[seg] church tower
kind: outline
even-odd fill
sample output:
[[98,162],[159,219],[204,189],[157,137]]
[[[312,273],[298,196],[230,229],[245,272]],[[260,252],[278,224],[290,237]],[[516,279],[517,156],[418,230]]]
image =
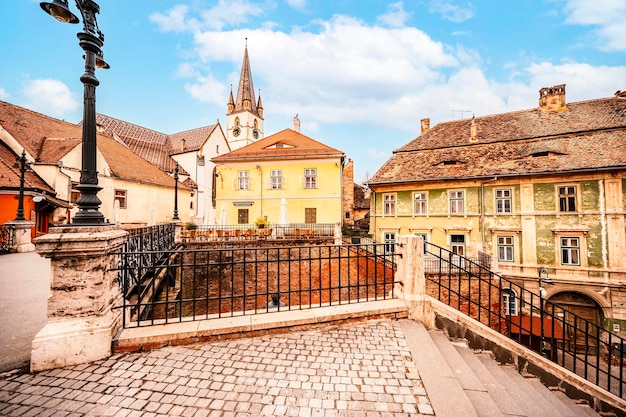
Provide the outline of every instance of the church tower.
[[263,109],[260,94],[257,102],[255,95],[246,43],[240,78],[236,96],[236,100],[233,95],[232,88],[227,106],[227,126],[226,137],[230,146],[231,150],[235,150],[263,138],[264,134],[263,120]]

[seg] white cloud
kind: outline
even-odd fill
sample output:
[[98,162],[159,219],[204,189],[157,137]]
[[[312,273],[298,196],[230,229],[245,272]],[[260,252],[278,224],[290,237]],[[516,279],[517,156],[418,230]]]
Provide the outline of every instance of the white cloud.
[[287,0],[287,4],[291,7],[299,10],[303,10],[306,8],[307,4],[307,0]]
[[27,81],[22,89],[21,93],[25,100],[24,107],[29,108],[47,114],[55,116],[62,116],[78,109],[80,103],[77,97],[65,84],[60,81],[51,79],[36,79]]
[[596,27],[594,33],[598,41],[598,48],[602,50],[611,51],[622,51],[626,50],[626,12],[626,3],[622,0],[604,0],[601,5],[587,0],[568,0],[564,10],[567,16],[565,23]]
[[210,103],[222,106],[226,103],[225,98],[228,97],[228,92],[223,84],[215,80],[214,76],[211,75],[197,78],[196,83],[190,83],[185,85],[185,89],[190,95],[190,96],[203,103]]
[[[164,14],[156,12],[149,17],[163,31],[184,32],[182,31],[196,32],[204,29],[215,30],[221,30],[228,26],[239,26],[250,22],[250,19],[263,13],[262,7],[245,0],[219,0],[217,4],[210,9],[200,11],[194,10],[190,11],[189,7],[185,5],[177,5]],[[191,14],[200,16],[200,20],[194,17],[190,17]]]
[[470,2],[465,7],[454,4],[452,2],[444,0],[431,0],[429,7],[430,12],[441,14],[443,19],[449,20],[456,23],[460,23],[468,20],[474,17],[474,12],[473,7]]
[[389,5],[389,11],[382,15],[378,16],[377,21],[382,24],[391,27],[403,27],[410,16],[410,14],[405,11],[404,8],[403,2],[400,1]]
[[0,87],[0,99],[3,100],[7,100],[10,96],[8,92],[7,91]]

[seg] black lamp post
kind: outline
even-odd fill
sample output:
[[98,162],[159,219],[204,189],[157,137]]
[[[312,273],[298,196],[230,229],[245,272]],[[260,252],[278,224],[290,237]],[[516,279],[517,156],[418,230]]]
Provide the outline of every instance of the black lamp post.
[[178,163],[176,163],[175,172],[174,170],[175,188],[175,198],[174,205],[173,220],[179,221],[180,220],[178,214],[178,187],[179,171],[179,167]]
[[540,314],[540,352],[542,356],[547,357],[547,353],[545,349],[544,321],[544,303],[543,298],[546,291],[541,284],[551,285],[555,284],[549,279],[548,275],[548,271],[546,267],[541,267],[538,272],[538,279],[540,302],[539,310]]
[[15,221],[25,221],[24,212],[24,190],[25,174],[29,169],[29,164],[26,159],[26,153],[24,149],[20,157],[16,158],[15,168],[19,167],[20,171],[20,182],[19,193],[18,206]]
[[[84,100],[82,134],[82,165],[80,183],[76,188],[80,191],[80,197],[76,200],[79,210],[72,220],[73,225],[82,226],[107,225],[103,215],[99,210],[102,201],[96,195],[101,188],[98,184],[96,165],[97,148],[96,141],[96,87],[100,84],[95,75],[95,67],[108,68],[108,64],[104,62],[101,48],[104,42],[104,36],[97,26],[96,15],[100,10],[100,6],[93,0],[76,0],[76,5],[81,13],[83,20],[83,32],[78,32],[79,44],[85,53],[85,72],[80,79],[84,86]],[[42,9],[59,21],[69,23],[79,23],[79,19],[69,9],[67,0],[54,0],[50,2],[41,2],[40,5]]]

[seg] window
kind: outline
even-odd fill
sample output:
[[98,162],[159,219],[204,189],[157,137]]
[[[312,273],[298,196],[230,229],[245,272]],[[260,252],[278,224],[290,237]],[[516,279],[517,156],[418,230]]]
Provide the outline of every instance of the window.
[[576,186],[558,186],[559,198],[559,212],[576,212]]
[[414,214],[417,215],[426,215],[427,213],[427,196],[426,192],[417,192],[419,193],[414,193]]
[[464,214],[464,191],[451,191],[449,195],[450,195],[450,214]]
[[392,232],[385,232],[383,236],[384,248],[385,253],[395,253],[396,234]]
[[270,188],[273,189],[282,189],[283,187],[283,181],[282,170],[271,170],[270,179]]
[[79,182],[75,182],[73,181],[72,180],[71,185],[70,202],[74,204],[76,203],[76,201],[80,196],[80,191],[76,188],[79,184]]
[[465,245],[465,235],[459,234],[454,234],[450,236],[450,251],[452,252],[451,259],[451,263],[456,266],[460,267],[464,267]]
[[247,209],[238,209],[238,224],[249,224],[249,210]]
[[496,191],[496,196],[495,194],[496,202],[496,213],[512,213],[512,206],[511,189],[500,189]]
[[316,168],[308,168],[304,170],[304,188],[307,189],[313,189],[317,188],[317,172]]
[[119,206],[122,210],[127,208],[127,190],[115,189],[114,192],[114,201],[119,201]]
[[396,214],[396,195],[394,194],[385,194],[383,195],[384,205],[384,215],[388,215],[392,216]]
[[562,265],[569,265],[576,266],[580,265],[580,243],[579,238],[575,237],[560,237],[561,259]]
[[316,223],[316,208],[305,208],[305,223],[309,223],[313,224]]
[[514,262],[514,241],[512,236],[497,236],[497,247],[498,261],[510,262]]
[[238,172],[237,185],[237,189],[240,190],[249,190],[250,188],[250,184],[249,171],[240,171]]
[[504,307],[505,315],[514,316],[518,316],[518,298],[516,293],[512,288],[507,288],[502,290],[502,294]]

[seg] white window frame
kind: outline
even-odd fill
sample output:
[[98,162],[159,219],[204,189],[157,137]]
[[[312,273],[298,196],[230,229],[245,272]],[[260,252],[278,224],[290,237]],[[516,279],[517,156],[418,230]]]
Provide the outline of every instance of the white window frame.
[[559,236],[559,249],[561,254],[560,258],[562,266],[581,266],[581,238],[577,236]]
[[383,217],[388,216],[392,217],[396,215],[396,205],[397,195],[394,193],[384,193],[383,196]]
[[383,232],[383,237],[384,249],[385,253],[395,253],[396,233],[394,232]]
[[128,201],[127,202],[128,196],[127,190],[123,189],[114,189],[114,202],[119,200],[119,205],[120,209],[127,209]]
[[246,170],[242,170],[244,171],[238,171],[237,178],[237,190],[241,190],[242,191],[251,189],[250,184],[250,171]]
[[283,189],[284,185],[282,170],[271,170],[270,173],[270,189],[277,190]]
[[316,189],[318,181],[317,180],[317,168],[305,168],[304,171],[304,188],[307,189]]
[[497,258],[499,262],[515,262],[515,237],[512,235],[497,235],[496,238]]
[[518,301],[519,297],[516,291],[511,288],[506,288],[502,290],[503,303],[505,315],[515,316],[519,316],[519,305]]
[[465,192],[462,190],[454,190],[449,192],[449,214],[465,214]]
[[[424,191],[419,192],[413,192],[413,214],[416,216],[424,216],[428,215],[428,193]],[[418,196],[424,197],[419,199],[418,200]]]
[[[504,214],[508,214],[512,213],[512,207],[513,203],[512,198],[512,190],[507,188],[508,189],[495,189],[495,197],[496,213]],[[506,206],[508,202],[508,207]]]
[[[579,201],[577,193],[578,193],[578,189],[577,185],[567,184],[563,185],[557,185],[557,197],[558,213],[574,213],[578,212],[578,203]],[[573,204],[573,207],[570,206]]]

